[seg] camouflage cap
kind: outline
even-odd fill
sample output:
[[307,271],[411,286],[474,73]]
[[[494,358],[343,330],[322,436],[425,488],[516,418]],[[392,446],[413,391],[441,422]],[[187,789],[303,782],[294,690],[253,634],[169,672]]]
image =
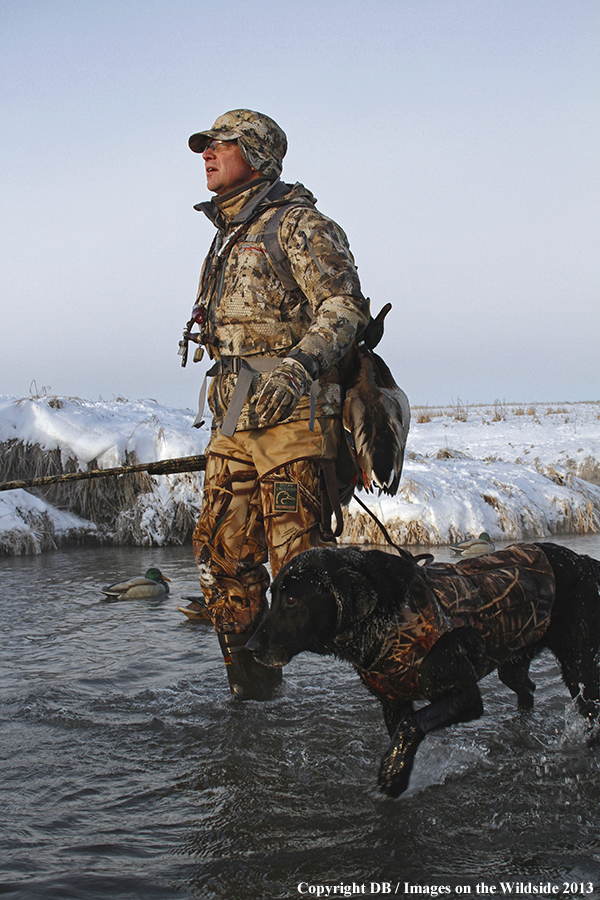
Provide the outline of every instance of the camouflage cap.
[[237,140],[243,156],[251,166],[265,176],[272,178],[278,177],[282,170],[282,162],[287,150],[287,138],[282,129],[267,115],[247,109],[237,109],[219,116],[210,130],[193,134],[189,139],[189,146],[195,153],[202,153],[211,139],[228,140]]

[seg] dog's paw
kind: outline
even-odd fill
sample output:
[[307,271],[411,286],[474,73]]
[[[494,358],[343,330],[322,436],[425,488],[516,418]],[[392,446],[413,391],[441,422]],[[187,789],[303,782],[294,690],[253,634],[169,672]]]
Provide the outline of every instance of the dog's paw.
[[419,745],[424,737],[424,733],[417,725],[405,719],[399,726],[392,741],[383,757],[379,771],[378,782],[381,791],[394,798],[400,796],[408,787],[415,756]]

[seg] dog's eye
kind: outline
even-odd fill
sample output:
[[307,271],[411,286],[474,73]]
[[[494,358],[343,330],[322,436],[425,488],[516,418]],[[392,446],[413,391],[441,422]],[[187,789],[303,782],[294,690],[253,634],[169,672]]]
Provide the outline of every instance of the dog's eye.
[[297,602],[296,598],[292,596],[288,595],[286,598],[286,601],[287,605],[292,606],[296,604]]

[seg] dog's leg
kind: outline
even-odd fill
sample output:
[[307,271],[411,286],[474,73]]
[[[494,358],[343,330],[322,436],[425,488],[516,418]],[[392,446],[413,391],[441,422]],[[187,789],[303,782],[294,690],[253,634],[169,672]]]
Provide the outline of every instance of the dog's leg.
[[544,637],[544,642],[557,658],[561,667],[565,683],[581,714],[591,722],[600,720],[600,674],[598,664],[600,647],[600,563],[589,557],[579,555],[566,548],[551,544],[540,544],[554,568],[556,583],[556,594],[551,623]]
[[590,647],[587,643],[585,633],[587,629],[583,626],[575,630],[575,634],[564,634],[559,637],[552,636],[548,643],[549,648],[554,652],[561,666],[563,677],[571,696],[576,702],[580,713],[591,722],[600,721],[600,675],[598,665],[597,648]]
[[478,687],[476,683],[465,690],[448,694],[431,704],[408,716],[400,723],[392,741],[385,753],[380,767],[378,783],[382,791],[393,797],[397,797],[407,789],[417,750],[425,735],[433,730],[479,718],[484,710]]
[[503,683],[517,694],[518,706],[523,709],[533,709],[534,703],[534,693],[536,686],[529,676],[529,667],[534,654],[534,647],[526,647],[514,654],[502,663],[498,668],[498,676]]
[[400,722],[412,713],[414,705],[410,702],[404,702],[394,701],[383,698],[379,698],[382,706],[384,721],[390,737],[394,735]]
[[394,736],[384,755],[379,772],[378,784],[383,792],[395,798],[407,789],[417,750],[427,733],[449,725],[470,721],[480,717],[483,712],[483,705],[477,682],[477,676],[466,648],[467,644],[457,630],[444,635],[434,646],[421,665],[419,673],[419,683],[424,696],[433,701],[427,706],[406,716],[400,723]]

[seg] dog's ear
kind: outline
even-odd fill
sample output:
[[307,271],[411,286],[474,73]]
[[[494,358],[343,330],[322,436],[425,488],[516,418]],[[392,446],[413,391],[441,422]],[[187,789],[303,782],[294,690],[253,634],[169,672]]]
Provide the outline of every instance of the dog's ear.
[[337,572],[331,583],[331,588],[337,604],[337,612],[336,633],[340,634],[352,627],[372,613],[379,601],[376,593],[368,580],[354,569],[345,568]]

